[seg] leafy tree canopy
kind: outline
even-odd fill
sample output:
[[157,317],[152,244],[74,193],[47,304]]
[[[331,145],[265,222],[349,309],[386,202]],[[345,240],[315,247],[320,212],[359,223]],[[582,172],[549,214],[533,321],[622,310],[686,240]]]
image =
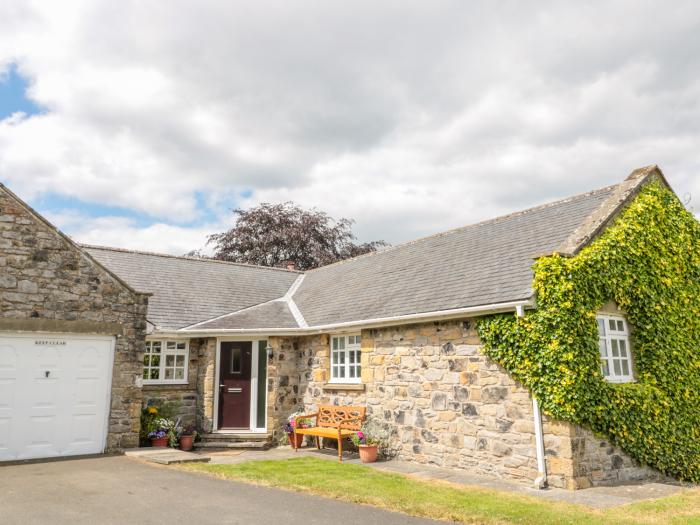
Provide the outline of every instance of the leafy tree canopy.
[[209,236],[208,243],[215,246],[214,258],[221,260],[276,267],[292,264],[298,269],[307,270],[373,251],[387,245],[383,240],[364,243],[357,243],[351,228],[354,220],[343,218],[336,220],[325,213],[314,209],[305,210],[290,201],[279,204],[263,203],[248,210],[238,209],[232,211],[237,218],[234,227],[227,231]]

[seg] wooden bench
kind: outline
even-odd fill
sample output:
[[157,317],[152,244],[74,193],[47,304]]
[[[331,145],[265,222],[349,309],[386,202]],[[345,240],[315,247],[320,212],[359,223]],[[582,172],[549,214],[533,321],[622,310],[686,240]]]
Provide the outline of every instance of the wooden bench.
[[[321,405],[316,413],[302,415],[295,417],[295,421],[294,434],[307,435],[316,436],[317,449],[321,449],[321,438],[327,438],[336,439],[338,443],[338,455],[339,461],[342,461],[342,440],[353,435],[360,430],[365,419],[366,407],[354,406],[343,406]],[[303,429],[298,428],[298,421],[301,419],[315,419],[315,426]],[[295,438],[294,443],[295,452],[297,450]]]

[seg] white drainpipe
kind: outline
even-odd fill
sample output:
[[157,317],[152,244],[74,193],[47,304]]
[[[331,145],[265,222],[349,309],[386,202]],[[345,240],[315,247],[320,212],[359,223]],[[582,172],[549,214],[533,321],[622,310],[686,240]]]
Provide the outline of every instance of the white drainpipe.
[[[535,432],[538,475],[534,482],[535,488],[539,489],[543,489],[547,487],[547,477],[543,432],[542,418],[537,399],[533,395],[532,399],[533,415]],[[516,308],[516,314],[519,318],[524,316],[524,308],[519,304]]]
[[533,395],[532,400],[535,432],[538,475],[534,482],[536,489],[543,489],[547,487],[547,476],[544,445],[542,419],[537,399]]

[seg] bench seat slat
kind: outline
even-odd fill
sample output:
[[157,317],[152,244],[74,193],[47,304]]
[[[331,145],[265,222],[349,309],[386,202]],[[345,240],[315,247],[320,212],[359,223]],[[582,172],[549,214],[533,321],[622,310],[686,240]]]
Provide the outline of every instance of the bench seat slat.
[[[296,433],[299,434],[311,435],[323,437],[334,438],[338,438],[338,429],[330,427],[311,427],[313,428],[301,429],[296,429]],[[352,430],[346,429],[341,429],[339,434],[343,437],[347,437],[351,436],[357,432]]]

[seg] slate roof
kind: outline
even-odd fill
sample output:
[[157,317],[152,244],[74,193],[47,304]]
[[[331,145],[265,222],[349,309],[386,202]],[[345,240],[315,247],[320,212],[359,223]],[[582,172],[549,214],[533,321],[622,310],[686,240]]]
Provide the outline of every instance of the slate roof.
[[192,327],[193,329],[204,330],[231,329],[229,328],[246,329],[300,328],[292,313],[287,302],[283,300],[275,300],[202,323]]
[[226,330],[316,328],[340,323],[357,322],[531,300],[534,257],[556,252],[572,256],[595,237],[652,176],[669,186],[658,167],[650,166],[635,171],[622,183],[476,224],[438,234],[306,272],[299,281],[300,272],[207,260],[178,257],[90,246],[84,248],[97,260],[139,291],[151,292],[148,317],[159,329]]
[[617,185],[602,189],[484,222],[464,227],[309,271],[293,298],[309,326],[397,316],[524,300],[532,296],[532,268],[534,255],[553,252],[598,208],[613,194]]
[[136,290],[154,294],[150,297],[147,318],[161,330],[178,329],[275,299],[283,296],[299,276],[299,272],[217,261],[83,245],[84,249],[96,260],[119,276]]

